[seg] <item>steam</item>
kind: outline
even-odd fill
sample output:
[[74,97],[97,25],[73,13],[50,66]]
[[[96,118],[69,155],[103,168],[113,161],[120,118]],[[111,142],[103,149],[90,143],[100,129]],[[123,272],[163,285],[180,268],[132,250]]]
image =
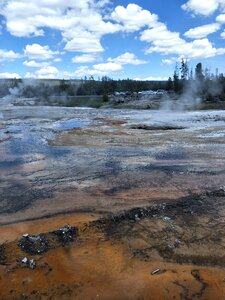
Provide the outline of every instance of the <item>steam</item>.
[[5,105],[3,106],[20,105],[61,105],[65,103],[69,98],[77,95],[77,90],[80,84],[80,80],[70,80],[72,81],[65,80],[31,79],[23,79],[25,80],[17,79],[7,79],[3,80],[0,80],[0,106]]
[[0,86],[0,89],[1,93],[4,93],[2,98],[0,98],[0,105],[5,107],[6,106],[11,106],[15,103],[13,102],[20,97],[24,86],[22,82],[17,82],[16,86],[15,83],[13,85],[13,81],[5,82],[3,81]]
[[188,80],[184,83],[183,92],[179,95],[175,93],[163,95],[160,105],[160,110],[169,111],[177,111],[179,112],[193,110],[197,109],[205,101],[204,94],[209,94],[213,97],[221,93],[222,89],[219,83],[215,80],[210,80],[209,83],[210,83],[207,87],[207,91],[203,91],[206,89],[206,82],[202,81],[195,79],[197,80]]
[[20,89],[16,87],[14,88],[9,88],[9,94],[5,96],[2,98],[1,99],[0,105],[5,106],[12,106],[15,99],[19,96],[20,92]]

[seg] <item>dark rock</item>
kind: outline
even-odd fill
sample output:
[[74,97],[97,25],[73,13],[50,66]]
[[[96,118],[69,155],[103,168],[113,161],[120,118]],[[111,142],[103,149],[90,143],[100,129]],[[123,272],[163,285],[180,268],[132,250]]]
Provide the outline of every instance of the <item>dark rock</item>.
[[19,241],[19,245],[21,248],[21,249],[30,254],[34,254],[35,255],[43,253],[47,251],[48,249],[48,243],[44,235],[42,234],[40,235],[33,235],[23,236],[21,240]]
[[64,244],[63,245],[67,244],[72,241],[73,241],[76,236],[77,238],[78,232],[78,228],[73,226],[65,225],[67,226],[62,227],[57,230],[53,231],[53,234],[57,235],[58,238],[60,243]]
[[30,259],[26,257],[25,256],[22,260],[21,258],[21,262],[26,265],[29,269],[35,269],[36,267],[36,263],[34,259]]
[[0,264],[4,264],[5,260],[6,260],[5,251],[5,247],[2,245],[0,245]]

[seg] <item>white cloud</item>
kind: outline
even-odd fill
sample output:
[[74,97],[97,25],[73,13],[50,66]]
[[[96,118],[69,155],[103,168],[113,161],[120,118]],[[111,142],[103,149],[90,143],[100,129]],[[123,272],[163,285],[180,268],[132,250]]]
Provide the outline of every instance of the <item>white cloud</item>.
[[23,37],[44,35],[42,27],[46,26],[47,27],[57,28],[68,27],[71,20],[65,17],[69,12],[67,12],[67,8],[75,9],[80,10],[88,8],[88,0],[80,1],[75,1],[69,0],[65,1],[57,0],[50,1],[42,0],[34,0],[30,1],[24,0],[8,0],[1,10],[0,13],[6,18],[7,22],[7,28],[10,33],[16,36]]
[[100,72],[104,72],[108,73],[112,72],[119,71],[123,68],[122,67],[120,64],[112,62],[108,62],[106,63],[105,63],[93,65],[93,69]]
[[197,15],[198,14],[208,16],[215,12],[217,9],[222,8],[220,9],[225,9],[225,0],[189,0],[184,4],[182,5],[182,9],[186,11],[191,12]]
[[87,31],[81,31],[79,35],[79,33],[73,33],[73,38],[68,40],[64,49],[68,51],[74,52],[95,53],[99,52],[103,52],[104,50],[102,46],[98,37]]
[[21,76],[19,74],[15,73],[0,73],[0,78],[3,79],[17,78],[21,78]]
[[148,29],[142,32],[140,39],[143,41],[151,42],[155,45],[156,45],[160,48],[170,48],[171,46],[178,45],[183,43],[183,41],[180,37],[179,33],[177,32],[172,32],[168,30],[165,24],[161,23],[157,23],[157,24],[158,25],[151,29]]
[[217,16],[216,21],[223,24],[225,23],[225,14],[221,14]]
[[105,5],[110,3],[112,1],[110,0],[99,0],[95,2],[94,1],[94,5],[99,8],[101,8],[105,6]]
[[8,31],[13,35],[19,37],[41,36],[45,34],[45,28],[49,28],[61,31],[64,43],[66,43],[65,50],[69,51],[89,53],[92,52],[102,52],[103,50],[100,42],[102,35],[116,32],[120,29],[120,25],[105,20],[101,13],[105,12],[103,8],[109,1],[105,0],[98,1],[94,0],[66,0],[68,1],[54,0],[49,1],[45,0],[34,0],[30,1],[26,0],[7,0],[0,10],[0,12],[6,19],[6,26]]
[[108,58],[106,63],[96,64],[95,64],[90,68],[87,66],[81,66],[77,69],[75,73],[77,77],[89,76],[93,75],[102,76],[117,72],[119,72],[123,70],[123,65],[129,64],[138,65],[143,64],[148,62],[141,60],[139,60],[134,53],[127,52],[115,58]]
[[53,51],[48,47],[50,46],[42,46],[38,44],[31,44],[33,45],[28,45],[25,47],[24,54],[30,59],[45,60],[53,58],[55,54],[56,55],[60,53],[57,51]]
[[110,58],[109,57],[108,62],[113,62],[122,65],[128,64],[137,65],[146,64],[147,62],[148,61],[141,60],[137,58],[135,54],[128,52],[125,53],[115,58]]
[[117,6],[111,15],[112,19],[122,25],[122,30],[129,32],[134,32],[139,30],[145,26],[152,27],[156,22],[158,18],[157,15],[151,13],[150,11],[142,9],[141,7],[135,4],[131,3],[132,4],[128,4],[126,8],[122,6]]
[[221,38],[225,39],[225,32],[224,30],[221,34]]
[[175,63],[175,62],[179,60],[178,58],[172,57],[173,58],[162,59],[162,64],[167,65],[171,65]]
[[138,77],[134,78],[134,80],[141,81],[163,81],[168,80],[168,77],[154,76],[151,76],[143,78]]
[[94,52],[92,55],[92,53],[90,54],[85,54],[78,56],[73,57],[72,60],[73,63],[88,63],[95,62],[98,58],[98,54],[97,56]]
[[96,64],[92,66],[92,68],[87,67],[89,66],[80,66],[75,72],[76,77],[91,76],[102,76],[107,75],[112,73],[121,71],[122,70],[122,66],[119,64],[118,64],[111,62],[106,62],[108,63]]
[[225,48],[215,48],[212,44],[207,38],[201,39],[197,39],[191,42],[188,42],[181,38],[179,32],[172,32],[167,29],[166,25],[162,23],[158,23],[156,27],[149,29],[145,30],[141,35],[140,40],[151,43],[150,47],[146,49],[146,54],[155,53],[153,52],[160,53],[163,55],[176,55],[184,57],[188,59],[195,58],[206,58],[224,54],[225,52]]
[[48,67],[44,67],[34,72],[28,72],[25,74],[25,78],[45,79],[67,79],[72,78],[76,75],[75,74],[74,72],[70,72],[59,70],[56,67],[52,66],[46,66]]
[[52,66],[46,66],[48,67],[44,67],[38,70],[34,73],[27,73],[25,76],[25,78],[45,78],[49,79],[52,78],[57,78],[58,73],[59,75],[59,71],[56,67]]
[[13,61],[21,57],[22,56],[18,53],[15,53],[15,52],[11,50],[7,51],[7,50],[0,49],[0,62],[7,61]]
[[79,66],[75,72],[75,76],[79,78],[81,78],[85,76],[90,76],[95,75],[97,74],[93,74],[93,70],[89,69],[88,66],[80,66],[80,68]]
[[24,65],[28,67],[38,68],[42,67],[46,67],[51,63],[47,62],[37,62],[33,60],[29,61],[24,61],[23,64]]
[[52,61],[57,62],[61,62],[62,60],[62,59],[58,57],[59,58],[56,58]]
[[216,23],[211,23],[213,24],[209,24],[193,28],[190,29],[186,32],[185,32],[184,36],[189,37],[187,38],[199,39],[207,37],[208,35],[213,33],[219,30],[220,28],[220,24]]
[[79,67],[76,71],[71,72],[63,70],[60,70],[54,66],[49,66],[43,67],[33,72],[27,72],[24,77],[26,78],[43,79],[69,79],[78,77],[80,78],[87,75],[87,76],[96,75],[104,75],[108,73],[108,72],[101,70],[97,70],[97,68],[101,69],[101,66],[96,65],[96,68],[90,69],[89,70],[87,66],[83,66]]
[[[111,12],[105,10],[109,0],[69,0],[65,1],[59,0],[3,0],[4,4],[0,5],[0,12],[5,18],[6,29],[13,35],[19,37],[27,37],[44,35],[46,28],[57,30],[61,33],[62,39],[61,47],[63,46],[66,51],[74,52],[78,52],[72,60],[75,63],[93,63],[97,61],[104,50],[101,40],[104,35],[120,32],[131,33],[137,31],[143,30],[140,35],[140,40],[147,43],[146,55],[154,52],[166,55],[189,58],[205,58],[223,54],[225,53],[224,48],[217,48],[205,37],[219,29],[219,25],[215,23],[192,28],[185,33],[185,37],[193,38],[194,40],[190,42],[181,37],[179,32],[171,32],[166,25],[158,21],[158,16],[134,3],[130,3],[126,7],[119,5]],[[54,62],[59,62],[60,58],[55,57],[60,51],[54,51],[47,46],[42,46],[38,44],[27,45],[24,51],[26,58],[24,65],[41,69],[29,74],[36,76],[60,76],[55,69],[51,69],[50,63],[39,63],[40,60],[51,60]],[[113,72],[120,72],[125,64],[140,65],[148,62],[138,59],[133,53],[127,52],[115,58],[109,58],[104,64],[96,64],[91,67],[83,66],[71,73],[64,73],[70,76],[79,73],[86,73],[92,75],[103,75]],[[217,18],[217,23],[225,23],[225,14],[222,14],[225,7],[225,0],[188,0],[181,8],[195,14],[209,15],[219,9],[221,14]],[[21,56],[13,51],[8,51],[8,60],[13,60]],[[172,64],[171,58],[166,58],[161,61],[165,64]],[[6,54],[2,55],[0,49],[0,62]],[[225,38],[225,32],[223,32],[220,37]],[[44,70],[48,73],[43,74]]]

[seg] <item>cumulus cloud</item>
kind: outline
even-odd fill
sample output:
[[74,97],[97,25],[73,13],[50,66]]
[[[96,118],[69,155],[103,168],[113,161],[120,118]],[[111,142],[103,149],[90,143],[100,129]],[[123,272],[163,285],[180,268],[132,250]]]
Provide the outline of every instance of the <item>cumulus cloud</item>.
[[141,28],[145,26],[152,27],[156,22],[158,18],[157,15],[151,13],[150,11],[146,10],[135,4],[128,4],[127,7],[119,6],[117,6],[111,15],[111,18],[122,25],[122,29],[123,31],[132,32],[140,30]]
[[154,76],[150,76],[142,78],[138,77],[134,78],[134,80],[140,81],[144,80],[142,81],[164,81],[168,80],[168,77]]
[[[118,32],[133,33],[138,31],[139,37],[142,42],[146,43],[145,54],[158,53],[164,55],[177,56],[177,58],[172,58],[163,57],[162,64],[172,64],[174,60],[180,57],[184,57],[188,59],[195,58],[205,58],[223,54],[225,53],[224,48],[216,48],[206,36],[220,29],[225,21],[225,0],[186,0],[182,7],[185,10],[194,14],[199,14],[207,16],[218,10],[220,14],[216,19],[216,23],[210,24],[189,29],[182,38],[179,32],[171,32],[164,23],[158,21],[158,16],[148,10],[144,9],[137,4],[131,3],[126,6],[116,6],[112,11],[107,10],[106,4],[111,0],[69,0],[65,1],[57,0],[2,0],[0,7],[0,13],[5,19],[5,25],[7,30],[13,35],[17,37],[29,37],[45,35],[46,28],[60,31],[62,39],[60,45],[64,50],[76,53],[72,60],[73,63],[79,63],[83,64],[95,62],[101,58],[101,54],[104,50],[102,42],[102,37],[107,34],[113,34]],[[49,60],[53,62],[59,62],[61,58],[56,57],[60,52],[54,51],[48,46],[35,43],[25,47],[24,52],[26,59],[24,65],[28,67],[40,68],[33,73],[29,73],[26,75],[37,77],[46,76],[46,78],[56,78],[63,73],[52,66],[50,62],[39,62]],[[67,77],[74,76],[78,74],[93,75],[104,75],[116,72],[121,72],[126,64],[137,65],[147,63],[147,61],[138,59],[134,53],[126,52],[114,58],[108,58],[105,63],[96,64],[91,67],[83,66],[79,67],[76,72],[68,73],[64,73]],[[12,51],[8,51],[0,50],[0,61],[13,60],[22,56]],[[188,41],[184,38],[192,38],[194,41]],[[223,32],[220,37],[225,38],[225,32]]]
[[68,51],[75,52],[79,52],[92,53],[103,52],[104,50],[100,42],[99,38],[87,31],[85,31],[78,33],[74,33],[71,35],[71,39],[68,39],[64,49]]
[[215,12],[217,9],[222,8],[220,9],[225,9],[225,0],[188,0],[186,3],[181,6],[183,10],[193,13],[197,15],[198,14],[206,16],[208,16]]
[[178,61],[179,59],[175,57],[171,57],[173,58],[162,59],[162,64],[167,65],[171,65]]
[[88,0],[80,1],[76,1],[68,0],[69,1],[52,0],[54,1],[38,0],[29,1],[25,0],[7,0],[5,5],[1,8],[0,13],[6,18],[8,31],[12,34],[19,37],[36,36],[43,35],[44,33],[43,27],[49,27],[61,29],[68,27],[72,21],[70,18],[66,18],[67,14],[67,8],[75,9],[80,10],[88,8]]
[[59,73],[59,71],[56,67],[52,66],[46,66],[48,67],[44,67],[38,70],[35,73],[31,74],[33,73],[28,73],[24,76],[27,78],[28,77],[33,78],[31,77],[36,78],[56,78]]
[[30,61],[24,61],[23,64],[24,65],[28,67],[36,68],[45,67],[46,67],[51,63],[47,62],[39,62],[32,60]]
[[221,26],[217,23],[211,23],[213,24],[209,24],[193,28],[189,29],[188,31],[184,33],[184,37],[185,36],[189,38],[195,39],[199,39],[207,37],[208,35],[213,33],[219,30]]
[[96,61],[98,58],[98,54],[97,56],[94,52],[93,54],[84,54],[77,56],[73,57],[72,60],[73,63],[90,63]]
[[75,75],[76,77],[91,76],[101,76],[108,75],[112,73],[121,71],[122,70],[122,66],[119,64],[111,62],[106,62],[108,63],[97,64],[93,65],[90,69],[88,66],[81,66],[75,71]]
[[110,58],[109,57],[108,62],[113,62],[122,65],[128,64],[137,65],[146,64],[147,62],[148,61],[141,60],[137,58],[135,54],[128,52],[125,53],[115,58]]
[[140,39],[151,44],[146,50],[147,55],[148,54],[156,52],[156,53],[160,53],[163,55],[176,55],[184,57],[188,59],[197,58],[206,58],[224,54],[225,52],[225,48],[215,48],[212,44],[207,38],[201,39],[197,39],[191,42],[188,42],[181,38],[179,32],[172,32],[167,29],[166,25],[162,23],[158,23],[158,25],[154,28],[145,30],[141,35]]
[[122,68],[123,67],[119,64],[114,62],[109,62],[105,63],[93,65],[93,69],[97,71],[104,72],[108,72],[106,73],[111,72],[120,71]]
[[9,61],[13,61],[21,57],[21,55],[20,54],[15,52],[11,50],[8,51],[3,49],[0,49],[0,62]]
[[45,60],[53,58],[55,55],[59,54],[59,51],[53,51],[48,47],[50,46],[42,46],[38,44],[31,44],[33,45],[28,45],[25,47],[24,54],[30,59]]
[[74,72],[70,72],[59,70],[56,67],[52,66],[48,66],[46,67],[40,68],[40,69],[34,72],[28,72],[25,74],[25,78],[44,79],[67,79],[72,78],[76,75],[75,74]]
[[26,0],[7,0],[4,5],[0,8],[0,13],[5,17],[7,30],[13,35],[19,37],[41,36],[45,34],[45,28],[49,28],[57,30],[61,32],[65,46],[65,50],[83,52],[102,52],[103,50],[100,41],[102,35],[116,32],[120,29],[120,25],[104,20],[102,15],[99,10],[110,1],[104,0],[99,1],[95,0],[66,0],[68,1],[54,0],[49,1],[43,0],[34,0],[30,1]]
[[107,62],[99,64],[95,64],[91,67],[85,66],[81,66],[77,69],[75,73],[77,77],[89,76],[93,75],[101,76],[108,75],[113,73],[118,72],[123,70],[123,66],[128,64],[135,65],[139,65],[147,63],[147,61],[141,60],[137,58],[135,54],[129,52],[125,52],[125,53],[118,56],[114,58],[109,58],[108,57]]
[[2,79],[17,78],[21,78],[21,76],[19,74],[15,73],[0,73],[0,78]]
[[80,68],[79,66],[75,72],[75,76],[79,78],[81,78],[85,76],[88,76],[97,75],[93,73],[93,70],[88,68],[88,66],[80,66]]
[[221,14],[217,16],[216,21],[222,24],[225,24],[225,14]]
[[52,61],[57,62],[61,62],[62,60],[62,59],[58,57],[59,58],[56,58]]

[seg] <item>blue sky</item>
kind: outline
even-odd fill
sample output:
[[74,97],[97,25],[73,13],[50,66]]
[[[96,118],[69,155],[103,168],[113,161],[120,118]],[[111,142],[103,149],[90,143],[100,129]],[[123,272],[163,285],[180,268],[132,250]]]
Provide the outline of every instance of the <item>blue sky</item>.
[[150,79],[166,79],[173,74],[175,64],[183,58],[188,60],[190,68],[201,62],[213,72],[218,67],[220,72],[225,72],[225,0],[141,0],[137,1],[121,0],[112,1],[108,0],[17,0],[0,0],[0,78],[12,77],[33,78],[79,78],[93,75],[96,79],[105,75],[113,78]]

